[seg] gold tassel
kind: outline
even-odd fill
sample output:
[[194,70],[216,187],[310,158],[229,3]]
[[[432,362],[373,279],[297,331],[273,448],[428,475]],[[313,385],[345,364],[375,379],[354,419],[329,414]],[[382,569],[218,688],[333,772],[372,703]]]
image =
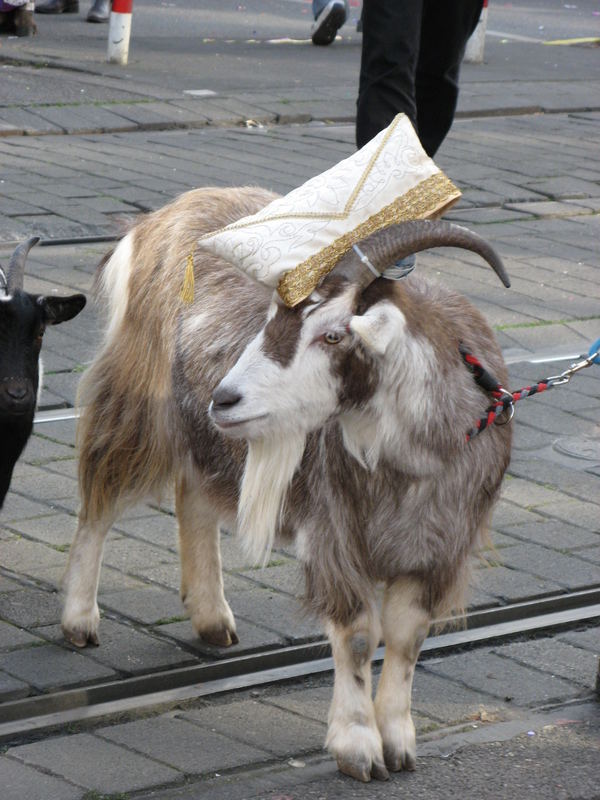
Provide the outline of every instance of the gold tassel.
[[193,253],[190,253],[187,258],[187,263],[183,286],[180,293],[181,300],[186,304],[191,304],[194,300],[194,268]]

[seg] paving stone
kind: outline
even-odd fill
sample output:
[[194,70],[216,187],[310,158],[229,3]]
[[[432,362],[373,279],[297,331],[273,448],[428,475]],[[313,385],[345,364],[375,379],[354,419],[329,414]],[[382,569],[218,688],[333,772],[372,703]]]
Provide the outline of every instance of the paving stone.
[[[11,579],[0,573],[0,593],[18,592],[23,589],[23,584]],[[11,539],[12,535],[7,532],[3,531],[0,526],[0,539],[4,540]]]
[[246,745],[210,730],[209,726],[200,726],[170,714],[154,718],[141,720],[96,731],[97,735],[168,765],[186,774],[210,773],[267,760],[271,756],[267,751],[256,746],[260,739],[256,739],[255,746]]
[[[598,547],[584,548],[577,551],[574,555],[582,560],[592,562],[593,564],[600,565],[600,547],[596,546]],[[600,577],[600,570],[599,575]]]
[[126,573],[132,573],[140,575],[144,575],[144,568],[160,564],[169,564],[175,567],[179,564],[179,556],[175,553],[129,537],[124,536],[117,539],[110,537],[105,546],[103,560],[105,564]]
[[594,501],[598,498],[599,483],[596,477],[543,458],[536,458],[513,456],[510,467],[510,473],[519,477],[524,477],[551,486],[559,487],[563,491],[583,500]]
[[600,627],[597,626],[588,628],[584,630],[575,631],[561,632],[558,635],[559,640],[567,642],[576,647],[584,648],[591,651],[596,654],[600,654]]
[[140,590],[127,590],[104,594],[101,599],[100,605],[116,613],[146,624],[151,624],[174,617],[179,618],[185,613],[181,601],[176,593],[161,589],[147,587]]
[[538,523],[509,526],[503,528],[504,532],[510,536],[514,536],[516,540],[520,540],[524,542],[533,542],[540,545],[565,552],[595,544],[599,542],[599,534],[588,531],[582,528],[577,528],[567,523],[549,519]]
[[[198,662],[198,658],[192,654],[183,650],[174,643],[154,636],[147,632],[104,617],[100,622],[99,633],[100,646],[87,648],[78,652],[94,662],[98,662],[121,673],[129,675],[138,675],[190,664]],[[65,643],[60,626],[56,625],[35,629],[45,640],[64,647]]]
[[502,492],[502,496],[506,501],[515,503],[529,510],[546,504],[563,502],[566,498],[562,492],[542,486],[527,480],[512,477],[503,482]]
[[66,555],[47,545],[29,540],[21,536],[11,541],[5,542],[0,542],[0,562],[6,568],[31,575],[38,567],[58,566],[66,566]]
[[73,458],[75,454],[73,447],[54,442],[35,432],[35,429],[33,434],[29,440],[23,453],[22,458],[25,462],[33,465],[40,464],[60,458]]
[[82,733],[69,736],[57,737],[34,743],[11,748],[8,753],[11,757],[29,765],[35,766],[61,777],[79,786],[105,794],[124,793],[147,788],[176,780],[181,776],[180,772],[87,733]]
[[173,563],[169,564],[159,564],[155,566],[139,568],[134,568],[130,570],[133,574],[139,575],[147,582],[151,582],[173,591],[179,592],[180,586],[180,567],[178,563]]
[[[12,529],[33,538],[54,546],[67,546],[71,544],[77,528],[77,519],[70,515],[58,512],[50,515],[19,521],[14,521],[10,524]],[[45,474],[40,480],[46,480]]]
[[546,180],[534,182],[532,185],[535,190],[541,193],[545,194],[554,199],[598,197],[598,186],[592,182],[563,175],[559,177],[546,179]]
[[12,521],[27,518],[37,517],[43,515],[47,515],[51,509],[51,504],[38,502],[32,499],[26,497],[22,497],[13,491],[9,491],[5,498],[4,505],[2,510],[3,522],[8,524]]
[[10,758],[0,757],[0,784],[2,788],[2,800],[80,800],[84,794],[84,790],[57,778],[34,769]]
[[578,696],[582,691],[581,687],[554,676],[548,676],[542,680],[538,671],[522,666],[509,658],[502,658],[489,650],[483,649],[442,658],[439,662],[429,661],[425,664],[426,670],[434,674],[447,677],[472,689],[514,704],[518,706],[534,706],[568,700]]
[[[329,708],[333,694],[332,686],[328,685],[322,687],[280,692],[280,690],[272,697],[265,696],[260,698],[260,702],[266,705],[272,705],[285,710],[290,711],[302,717],[307,717],[327,725]],[[413,721],[418,735],[435,729],[437,725],[431,719],[412,713]],[[378,685],[376,674],[374,686]]]
[[598,509],[598,505],[575,500],[558,504],[549,504],[545,506],[543,510],[545,514],[588,529],[596,532],[600,532],[600,515]]
[[279,594],[265,589],[258,589],[239,593],[231,593],[228,598],[229,603],[236,618],[242,618],[275,631],[286,637],[290,642],[298,643],[323,637],[322,627],[317,620],[311,618],[303,611],[299,601],[286,595]]
[[[122,591],[128,589],[143,589],[147,588],[147,583],[141,581],[131,576],[126,575],[116,570],[107,567],[103,567],[101,573],[101,580],[98,592],[98,596],[101,598],[106,594],[111,594],[117,591]],[[61,591],[63,587],[63,582],[65,571],[64,566],[56,566],[58,567],[41,568],[35,571],[35,580],[48,585],[48,591],[52,592]]]
[[189,620],[161,625],[154,627],[158,634],[171,637],[182,644],[185,648],[201,655],[219,659],[225,659],[244,654],[283,647],[287,642],[285,636],[258,626],[238,617],[236,617],[236,627],[239,643],[226,648],[218,647],[205,642],[196,635]]
[[592,688],[598,669],[598,656],[587,651],[556,640],[552,637],[513,643],[493,648],[493,652],[500,656],[513,659],[520,663],[566,679],[584,686]]
[[597,583],[600,577],[598,568],[567,555],[561,554],[536,545],[520,545],[503,551],[503,559],[507,566],[554,581],[570,589],[580,588]]
[[221,553],[224,568],[231,570],[243,570],[249,568],[248,560],[245,556],[239,543],[234,536],[222,533],[220,541]]
[[158,546],[175,550],[177,545],[177,525],[176,518],[171,515],[158,512],[152,515],[133,519],[119,519],[113,529],[118,532],[124,533],[149,542]]
[[274,696],[261,698],[261,702],[267,705],[271,704],[277,707],[294,713],[302,717],[307,717],[326,725],[328,721],[328,713],[332,698],[332,687],[327,685],[313,688],[289,691],[278,691]]
[[33,628],[42,625],[60,622],[61,610],[61,600],[57,593],[46,592],[29,587],[23,587],[21,591],[0,595],[0,617],[20,627],[27,628]]
[[44,641],[16,626],[0,620],[0,651],[21,647],[25,645],[36,644],[42,644]]
[[507,602],[523,601],[538,596],[553,594],[564,589],[563,584],[514,569],[510,569],[504,566],[489,567],[485,566],[475,572],[479,588],[492,596],[497,597]]
[[[6,673],[0,668],[0,703],[7,702],[23,698],[29,695],[31,691],[30,686],[26,683],[13,676]],[[2,771],[0,766],[0,776]]]
[[60,689],[73,685],[82,685],[99,680],[115,678],[115,674],[113,670],[92,661],[81,653],[51,645],[13,651],[0,655],[0,667],[8,673],[26,682],[40,691],[47,691]]
[[248,570],[240,573],[248,578],[264,586],[278,590],[297,597],[301,596],[304,590],[304,581],[301,567],[297,562],[287,559],[272,559],[271,563],[265,568]]
[[575,206],[566,202],[544,201],[539,202],[515,203],[505,204],[505,208],[514,210],[533,215],[537,217],[561,217],[579,215],[582,213],[582,206]]
[[527,510],[501,499],[494,507],[492,518],[492,528],[501,530],[508,525],[512,525],[541,522],[544,518],[532,511]]
[[304,752],[322,748],[326,730],[324,725],[271,706],[250,700],[245,700],[221,705],[211,704],[210,707],[198,710],[182,712],[180,717],[239,741],[255,746],[258,741],[266,751],[278,756],[293,756]]
[[487,713],[495,718],[502,719],[509,718],[512,709],[502,701],[479,693],[458,683],[435,674],[428,670],[429,660],[425,660],[417,665],[413,679],[412,708],[417,714],[426,716],[446,725],[454,725],[477,717],[483,708]]

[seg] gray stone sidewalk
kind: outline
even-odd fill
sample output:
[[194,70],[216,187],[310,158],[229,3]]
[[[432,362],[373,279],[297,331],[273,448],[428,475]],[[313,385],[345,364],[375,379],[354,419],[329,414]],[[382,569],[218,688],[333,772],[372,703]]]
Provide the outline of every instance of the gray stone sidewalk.
[[600,628],[593,627],[544,638],[488,647],[444,658],[423,658],[416,670],[413,707],[418,746],[417,772],[394,775],[388,784],[361,785],[336,773],[335,764],[322,752],[331,688],[330,676],[306,679],[287,686],[273,686],[176,707],[160,715],[86,727],[25,744],[10,745],[0,757],[0,778],[3,800],[89,800],[136,797],[177,800],[205,797],[229,799],[258,797],[285,798],[362,798],[407,796],[441,798],[458,791],[463,798],[597,798],[598,758],[600,754],[600,711],[591,691],[598,662],[597,645]]
[[[533,364],[531,358],[577,356],[599,335],[598,241],[600,162],[596,141],[599,114],[459,120],[440,153],[439,163],[461,186],[465,197],[449,216],[482,232],[501,252],[514,284],[508,292],[476,257],[450,250],[420,255],[418,267],[470,296],[493,323],[510,364],[512,389],[562,370],[570,361]],[[5,700],[55,689],[209,660],[224,654],[194,638],[178,597],[179,571],[172,501],[139,507],[118,522],[107,546],[100,590],[102,647],[75,653],[66,648],[60,637],[58,588],[76,523],[77,499],[74,421],[38,425],[15,475],[0,524],[0,605],[1,629],[0,690]],[[236,129],[71,136],[65,152],[63,137],[5,139],[0,147],[13,153],[14,175],[3,178],[6,196],[34,205],[35,212],[0,216],[0,233],[6,241],[41,232],[49,245],[32,250],[27,285],[33,290],[90,291],[93,269],[108,244],[51,245],[51,238],[63,235],[115,235],[122,220],[143,208],[156,208],[184,189],[208,183],[234,184],[253,182],[286,191],[352,152],[352,126],[306,125],[241,131]],[[487,553],[488,567],[479,567],[471,607],[482,608],[599,584],[600,370],[593,366],[567,385],[517,405],[513,461],[493,523],[494,552]],[[239,622],[240,642],[227,655],[321,638],[319,624],[300,615],[294,595],[300,590],[300,575],[292,552],[277,551],[267,569],[249,570],[233,539],[222,535],[227,595]],[[43,348],[46,367],[41,409],[73,406],[78,378],[93,354],[100,334],[97,312],[91,303],[77,319],[49,331]],[[97,213],[75,222],[85,204],[97,204]],[[10,250],[6,244],[0,258],[5,260]]]
[[[284,193],[351,153],[359,38],[344,31],[344,40],[318,52],[246,42],[236,28],[231,42],[190,43],[183,11],[172,43],[158,46],[156,27],[143,39],[126,73],[100,61],[106,34],[70,15],[45,19],[43,34],[32,40],[0,40],[4,96],[0,104],[0,262],[4,264],[14,243],[36,233],[45,241],[31,252],[26,287],[33,291],[90,291],[96,262],[130,219],[195,186],[259,184]],[[600,628],[592,622],[587,628],[478,648],[443,658],[424,657],[417,670],[414,702],[419,748],[418,772],[364,787],[338,776],[322,749],[332,679],[328,675],[177,706],[167,712],[66,729],[49,736],[11,742],[0,750],[1,800],[56,800],[236,798],[447,798],[598,798],[599,720],[591,692],[597,667]],[[596,49],[544,48],[497,39],[489,42],[489,63],[464,69],[459,116],[436,161],[463,189],[463,200],[448,216],[474,229],[496,244],[514,284],[507,291],[475,256],[449,250],[419,255],[419,268],[469,296],[492,322],[509,364],[512,390],[561,371],[600,336],[600,150],[600,82],[594,72]],[[60,637],[60,581],[77,520],[75,425],[72,420],[38,425],[16,472],[0,521],[0,705],[19,699],[322,638],[318,623],[299,614],[300,575],[293,551],[277,550],[266,569],[249,569],[232,537],[222,534],[226,592],[237,618],[240,644],[223,653],[195,639],[178,598],[179,572],[172,498],[137,507],[118,522],[107,543],[100,589],[101,647],[75,652]],[[592,366],[567,385],[517,405],[512,463],[492,525],[493,550],[479,566],[470,608],[481,609],[600,584],[600,369]],[[45,375],[41,410],[73,407],[78,380],[97,347],[101,314],[91,303],[77,319],[48,332],[44,346]],[[307,21],[293,21],[297,8],[289,6],[290,35]],[[181,0],[187,13],[196,13],[191,0]],[[149,0],[140,0],[138,7],[153,14]],[[214,94],[188,94],[209,85]]]

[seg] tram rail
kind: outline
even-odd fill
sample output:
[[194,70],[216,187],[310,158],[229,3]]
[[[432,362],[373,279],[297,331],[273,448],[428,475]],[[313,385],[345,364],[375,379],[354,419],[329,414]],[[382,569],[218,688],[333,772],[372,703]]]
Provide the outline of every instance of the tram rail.
[[[290,646],[217,661],[212,663],[190,666],[7,702],[0,706],[0,744],[57,729],[69,724],[96,721],[113,716],[167,707],[184,701],[331,672],[333,663],[327,642],[320,640],[312,643]],[[447,655],[460,649],[573,627],[600,619],[600,586],[467,613],[457,621],[460,628],[432,635],[425,640],[422,650],[423,657]],[[376,664],[384,659],[385,646],[379,646],[373,659]]]

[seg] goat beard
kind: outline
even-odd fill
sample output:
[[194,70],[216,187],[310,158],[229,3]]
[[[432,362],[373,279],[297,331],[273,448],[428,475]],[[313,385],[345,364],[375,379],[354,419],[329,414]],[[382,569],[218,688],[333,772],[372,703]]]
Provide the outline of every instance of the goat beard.
[[245,552],[253,564],[265,566],[268,562],[280,522],[286,492],[303,456],[307,436],[303,433],[288,433],[282,438],[267,438],[248,442],[248,450],[238,506],[238,530]]

